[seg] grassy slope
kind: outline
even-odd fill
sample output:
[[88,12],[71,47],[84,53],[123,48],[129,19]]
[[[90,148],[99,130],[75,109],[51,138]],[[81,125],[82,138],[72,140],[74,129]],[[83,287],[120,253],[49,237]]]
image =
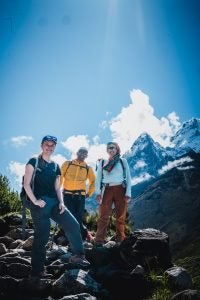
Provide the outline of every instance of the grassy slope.
[[177,264],[176,265],[184,267],[188,272],[191,276],[193,280],[193,288],[198,289],[200,290],[200,227],[196,227],[198,228],[195,228],[192,234],[183,240],[183,241],[176,245],[172,252],[173,263]]

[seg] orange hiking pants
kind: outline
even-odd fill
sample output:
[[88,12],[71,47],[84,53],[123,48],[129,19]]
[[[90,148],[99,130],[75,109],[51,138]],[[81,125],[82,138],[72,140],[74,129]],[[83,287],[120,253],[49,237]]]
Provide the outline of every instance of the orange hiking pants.
[[110,186],[106,187],[104,193],[102,202],[99,207],[99,216],[97,224],[97,230],[95,240],[96,243],[104,243],[106,235],[107,229],[112,211],[112,205],[113,203],[115,208],[116,226],[116,241],[120,241],[124,240],[125,236],[125,224],[127,209],[127,202],[125,199],[125,189],[121,186],[123,185],[119,185],[115,186]]

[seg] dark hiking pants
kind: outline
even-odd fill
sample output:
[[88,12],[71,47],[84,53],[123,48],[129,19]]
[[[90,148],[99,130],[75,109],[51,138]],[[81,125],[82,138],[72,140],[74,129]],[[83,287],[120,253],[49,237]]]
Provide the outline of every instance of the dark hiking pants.
[[73,194],[65,193],[63,196],[65,206],[66,206],[76,219],[79,222],[82,238],[84,241],[87,235],[87,229],[85,225],[83,224],[83,220],[85,209],[85,195]]
[[59,201],[55,198],[51,198],[44,196],[40,198],[42,198],[47,204],[42,208],[31,203],[30,209],[33,222],[34,226],[34,238],[32,248],[32,262],[31,260],[32,268],[32,274],[37,274],[43,271],[45,263],[46,257],[46,245],[49,239],[50,233],[50,218],[57,223],[62,227],[70,243],[72,253],[80,255],[84,254],[83,244],[80,232],[80,228],[79,224],[72,214],[66,209],[61,215],[59,208]]

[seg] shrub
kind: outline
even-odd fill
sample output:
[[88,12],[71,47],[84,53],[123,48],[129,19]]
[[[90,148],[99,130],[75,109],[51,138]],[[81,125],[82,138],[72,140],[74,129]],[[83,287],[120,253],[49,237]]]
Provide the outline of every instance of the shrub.
[[9,181],[7,177],[0,174],[0,214],[1,216],[11,212],[18,211],[20,210],[21,206],[21,201],[19,196],[17,192],[11,190]]

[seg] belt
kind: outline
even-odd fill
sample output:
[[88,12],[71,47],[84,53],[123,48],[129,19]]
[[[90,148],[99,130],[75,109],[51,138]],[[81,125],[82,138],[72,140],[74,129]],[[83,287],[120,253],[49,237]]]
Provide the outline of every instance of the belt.
[[103,186],[107,187],[116,186],[122,185],[122,183],[103,183]]
[[85,190],[65,190],[64,188],[63,193],[66,194],[78,195],[82,194],[83,195],[82,193],[84,193],[85,196],[86,192]]

